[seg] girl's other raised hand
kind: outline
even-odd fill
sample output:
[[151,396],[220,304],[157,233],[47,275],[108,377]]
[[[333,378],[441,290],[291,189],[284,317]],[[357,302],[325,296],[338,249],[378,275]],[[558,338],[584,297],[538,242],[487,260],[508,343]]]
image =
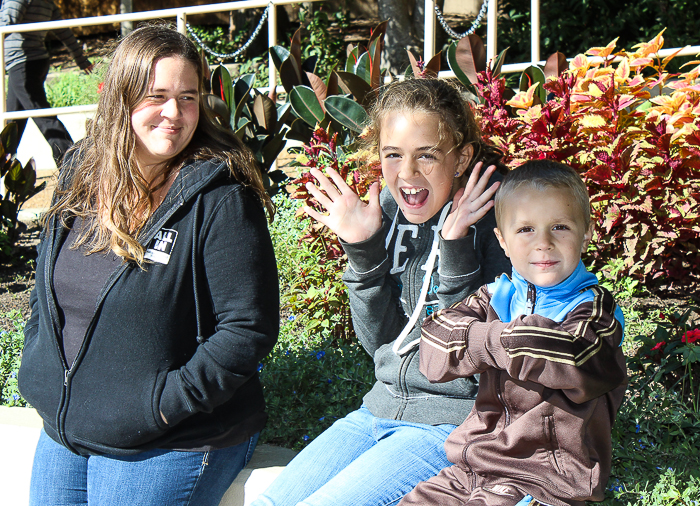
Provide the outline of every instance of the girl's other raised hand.
[[382,224],[382,216],[379,198],[379,182],[373,183],[369,190],[369,202],[363,202],[346,183],[335,170],[328,167],[327,171],[332,181],[316,168],[312,168],[310,172],[318,182],[317,186],[310,182],[306,184],[306,189],[326,210],[328,214],[322,214],[308,206],[304,206],[304,212],[333,231],[342,240],[347,243],[356,243],[368,239],[380,229]]
[[441,232],[443,238],[447,240],[459,239],[466,236],[470,227],[480,220],[494,205],[492,198],[501,182],[496,182],[487,189],[487,185],[491,176],[496,169],[495,165],[489,166],[483,175],[479,176],[483,162],[478,162],[473,169],[466,186],[455,193],[450,213],[446,219]]

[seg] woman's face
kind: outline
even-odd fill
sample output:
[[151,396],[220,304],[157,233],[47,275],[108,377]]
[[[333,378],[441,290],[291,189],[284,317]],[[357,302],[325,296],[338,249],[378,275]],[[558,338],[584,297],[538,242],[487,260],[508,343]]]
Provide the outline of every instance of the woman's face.
[[155,63],[152,81],[142,102],[136,106],[131,115],[131,125],[136,137],[135,157],[140,167],[147,173],[165,163],[181,152],[189,143],[197,126],[199,118],[199,101],[198,78],[195,66],[184,58],[175,56],[160,59]]

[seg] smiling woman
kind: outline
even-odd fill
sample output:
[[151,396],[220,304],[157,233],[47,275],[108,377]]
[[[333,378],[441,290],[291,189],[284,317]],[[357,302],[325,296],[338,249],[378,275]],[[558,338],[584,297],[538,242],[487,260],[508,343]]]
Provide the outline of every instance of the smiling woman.
[[36,285],[31,297],[32,315],[25,328],[25,345],[18,380],[22,396],[42,414],[44,425],[35,456],[30,493],[30,505],[121,505],[137,503],[144,506],[181,505],[215,506],[251,456],[266,418],[257,367],[276,341],[278,329],[278,287],[274,254],[266,223],[265,207],[272,210],[253,156],[230,131],[219,129],[200,100],[204,73],[198,51],[186,37],[163,25],[137,29],[120,42],[107,70],[98,109],[85,138],[67,153],[39,248]]
[[149,85],[147,96],[134,110],[131,115],[132,127],[136,136],[135,158],[142,173],[157,174],[159,167],[183,150],[191,140],[199,119],[199,94],[196,70],[193,64],[184,58],[176,57],[166,57],[157,61],[154,68],[153,80]]

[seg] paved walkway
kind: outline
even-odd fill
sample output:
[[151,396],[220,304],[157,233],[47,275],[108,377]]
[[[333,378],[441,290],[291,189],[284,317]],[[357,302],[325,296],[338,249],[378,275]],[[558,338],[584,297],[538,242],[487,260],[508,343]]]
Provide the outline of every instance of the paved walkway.
[[[55,184],[55,178],[57,171],[50,146],[32,120],[29,120],[17,151],[17,156],[24,166],[33,157],[37,168],[37,186],[43,182],[47,183],[46,189],[25,202],[20,211],[19,216],[20,221],[27,223],[36,221],[41,213],[48,208]],[[85,123],[88,117],[84,114],[71,114],[59,116],[71,135],[74,141],[81,139],[85,136]]]

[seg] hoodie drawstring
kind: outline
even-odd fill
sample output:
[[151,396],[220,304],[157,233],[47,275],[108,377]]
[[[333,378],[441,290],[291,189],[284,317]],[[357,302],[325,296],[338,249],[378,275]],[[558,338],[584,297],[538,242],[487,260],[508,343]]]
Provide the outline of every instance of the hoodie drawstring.
[[[449,213],[451,206],[451,201],[442,210],[438,223],[434,232],[434,236],[430,254],[425,264],[426,270],[419,298],[412,314],[408,322],[400,334],[394,342],[392,348],[397,355],[402,355],[408,352],[419,343],[420,337],[401,347],[407,336],[414,327],[418,320],[425,304],[429,288],[436,259],[439,252],[439,234]],[[394,229],[395,217],[387,241],[387,246]]]

